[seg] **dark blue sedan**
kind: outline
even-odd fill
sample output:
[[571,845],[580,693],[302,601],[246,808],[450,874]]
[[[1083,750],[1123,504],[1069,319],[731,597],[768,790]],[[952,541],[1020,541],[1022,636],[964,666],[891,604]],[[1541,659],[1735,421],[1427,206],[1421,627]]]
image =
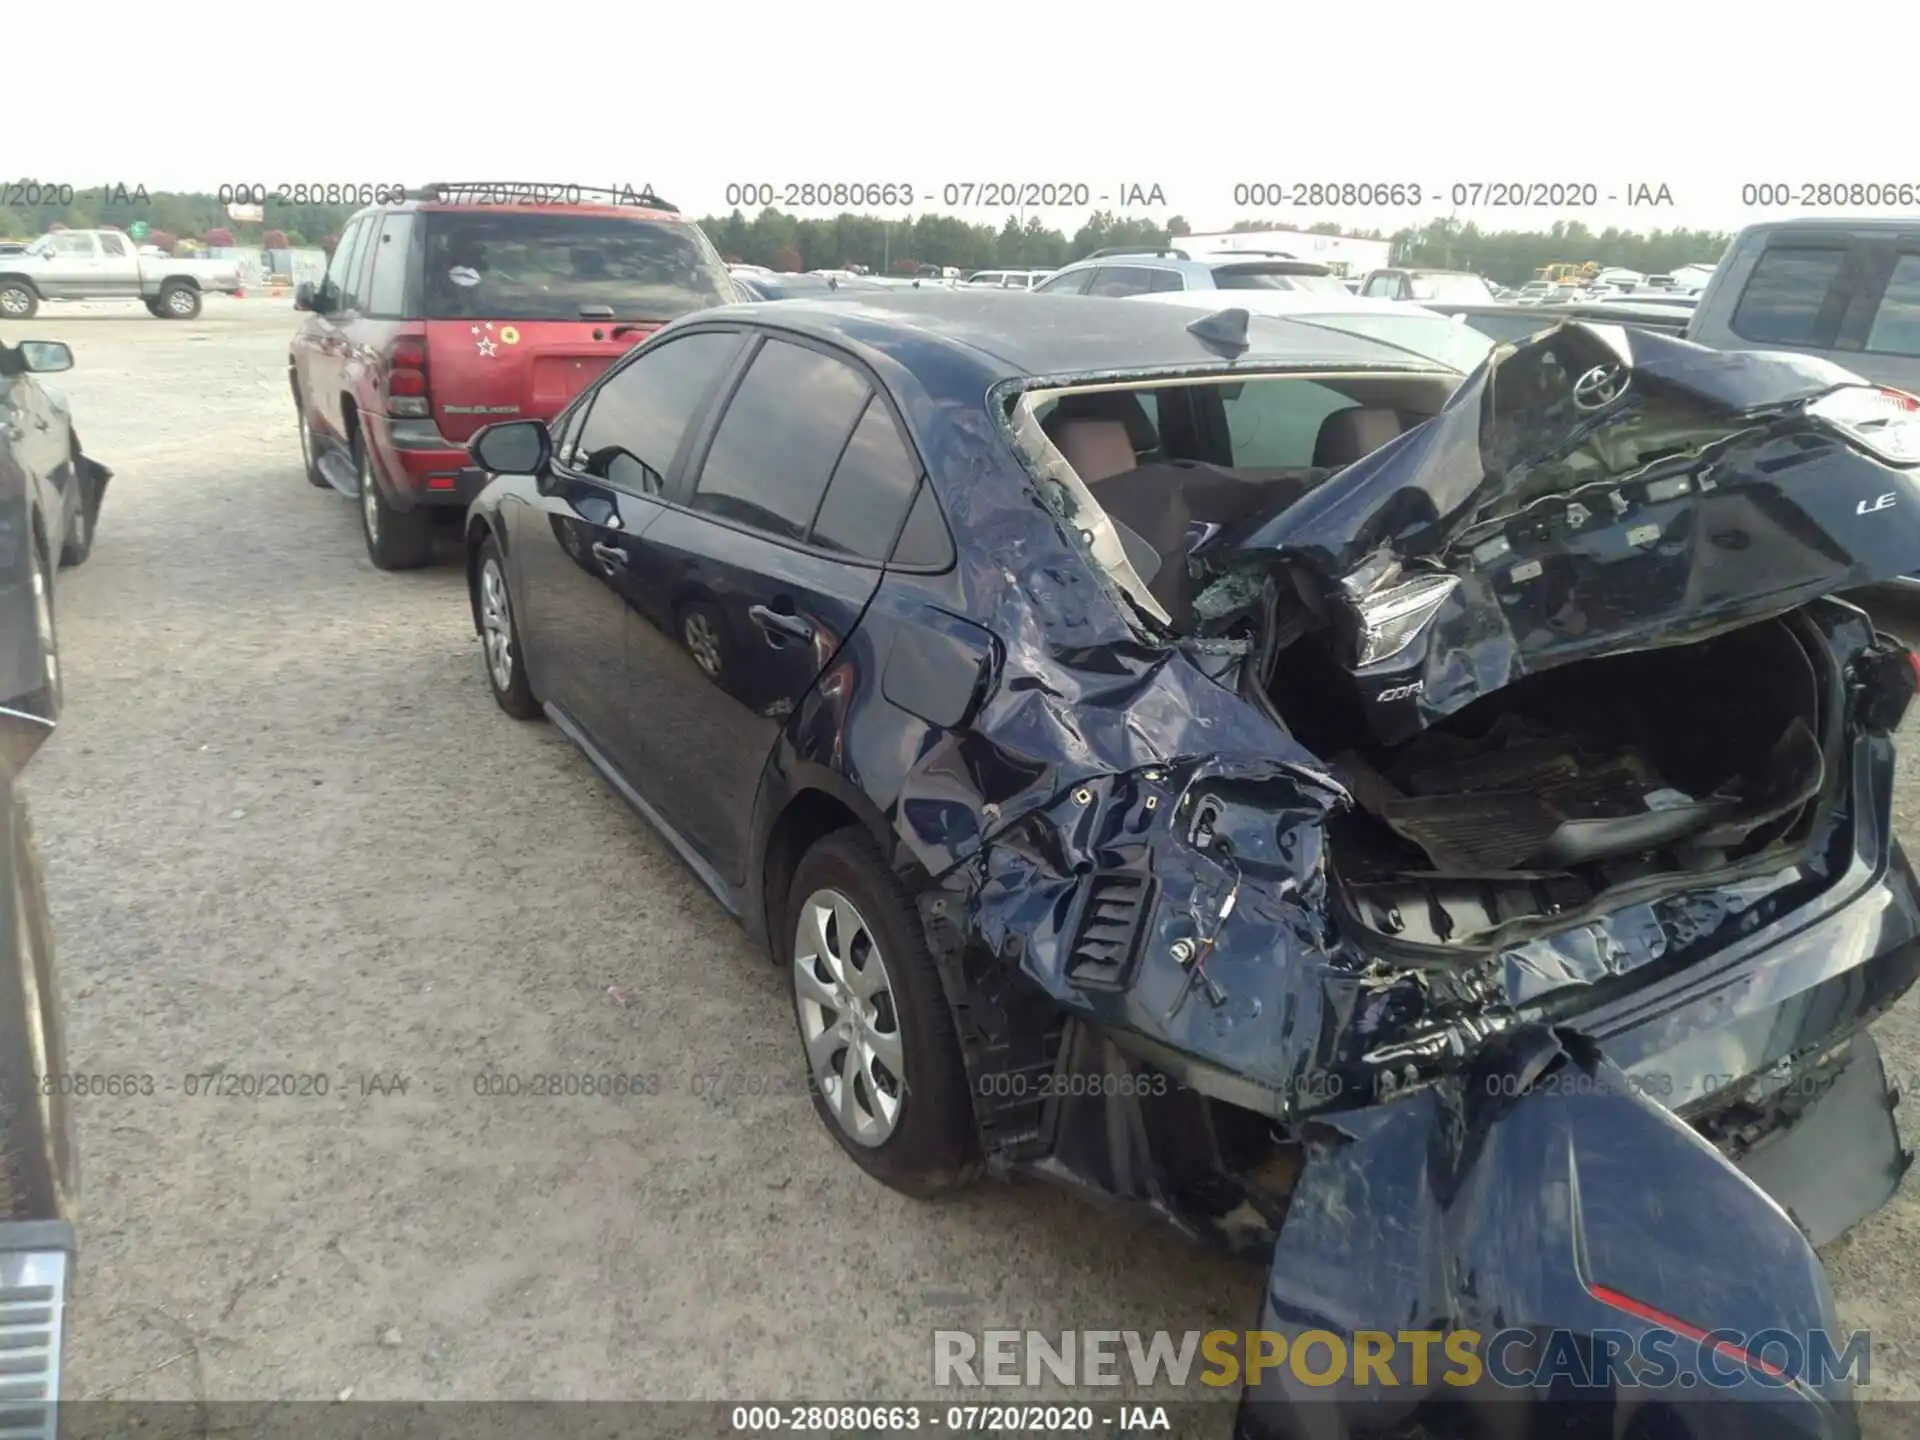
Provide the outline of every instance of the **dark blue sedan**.
[[[1640,329],[1572,324],[1494,352],[1470,377],[1325,318],[1310,322],[1103,300],[929,290],[718,308],[676,322],[619,362],[554,421],[495,424],[472,443],[491,480],[467,517],[471,604],[495,701],[512,717],[556,723],[783,969],[818,1117],[853,1162],[894,1188],[930,1197],[990,1172],[1027,1171],[1142,1207],[1213,1243],[1272,1256],[1261,1328],[1289,1336],[1425,1329],[1672,1341],[1675,1369],[1606,1376],[1577,1397],[1606,1435],[1634,1435],[1705,1377],[1755,1434],[1768,1414],[1814,1437],[1852,1434],[1849,1379],[1753,1349],[1760,1331],[1840,1337],[1814,1249],[1890,1198],[1906,1164],[1870,1022],[1912,985],[1920,959],[1917,883],[1891,832],[1891,736],[1915,692],[1914,658],[1834,593],[1920,563],[1916,422],[1843,373],[1789,356],[1724,356]],[[1242,1435],[1435,1433],[1432,1406],[1469,1397],[1403,1376],[1398,1388],[1347,1382],[1298,1393],[1271,1373],[1247,1395]],[[1542,1379],[1501,1388],[1488,1403],[1546,1407],[1567,1397]]]

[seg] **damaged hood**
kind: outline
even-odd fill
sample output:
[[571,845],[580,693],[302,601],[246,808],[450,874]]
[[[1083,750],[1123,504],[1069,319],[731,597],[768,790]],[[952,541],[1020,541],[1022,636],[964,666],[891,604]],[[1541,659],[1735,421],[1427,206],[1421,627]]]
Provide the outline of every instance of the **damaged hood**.
[[1722,351],[1622,326],[1571,323],[1491,354],[1438,415],[1359,461],[1294,505],[1255,517],[1196,551],[1194,562],[1228,594],[1252,572],[1284,569],[1315,626],[1331,631],[1379,738],[1391,743],[1528,674],[1601,654],[1695,640],[1794,608],[1816,597],[1920,569],[1920,403],[1812,356]]

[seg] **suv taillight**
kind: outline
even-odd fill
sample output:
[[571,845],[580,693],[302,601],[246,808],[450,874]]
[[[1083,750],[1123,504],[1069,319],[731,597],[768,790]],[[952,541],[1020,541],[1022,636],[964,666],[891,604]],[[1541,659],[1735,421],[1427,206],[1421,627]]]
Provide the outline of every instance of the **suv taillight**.
[[388,357],[387,386],[389,415],[398,418],[427,418],[430,414],[427,366],[427,349],[425,339],[409,337],[395,340]]

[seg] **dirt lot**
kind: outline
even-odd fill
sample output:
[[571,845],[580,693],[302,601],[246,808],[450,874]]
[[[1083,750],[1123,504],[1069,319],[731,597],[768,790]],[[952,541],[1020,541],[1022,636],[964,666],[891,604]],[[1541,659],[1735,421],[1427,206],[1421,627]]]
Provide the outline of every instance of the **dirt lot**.
[[[87,448],[116,469],[92,561],[60,577],[57,603],[69,712],[28,776],[53,894],[73,1069],[153,1075],[153,1097],[76,1102],[86,1208],[70,1375],[75,1398],[549,1398],[892,1397],[930,1394],[929,1334],[935,1327],[1238,1327],[1252,1320],[1258,1276],[1036,1185],[995,1186],[934,1208],[887,1193],[846,1162],[810,1113],[782,986],[716,906],[551,727],[511,723],[489,701],[456,567],[385,576],[367,563],[350,503],[303,480],[284,371],[292,314],[282,301],[224,301],[191,324],[54,308],[20,333],[69,341],[78,367],[62,378]],[[1875,1330],[1874,1391],[1920,1397],[1920,1184],[1828,1254],[1844,1322]],[[474,1092],[484,1071],[657,1076],[651,1098],[489,1099]],[[188,1097],[185,1077],[213,1071],[326,1077],[327,1094],[268,1099]],[[1892,1069],[1920,1077],[1920,1011],[1911,1001],[1880,1027]],[[1904,834],[1920,820],[1920,772],[1909,762],[1901,785]],[[1920,609],[1887,617],[1920,637]]]

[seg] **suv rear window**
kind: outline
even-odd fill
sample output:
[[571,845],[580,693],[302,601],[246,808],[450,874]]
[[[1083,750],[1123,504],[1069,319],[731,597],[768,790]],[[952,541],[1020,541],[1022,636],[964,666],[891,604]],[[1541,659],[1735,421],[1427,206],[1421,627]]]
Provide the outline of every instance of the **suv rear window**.
[[1816,326],[1827,295],[1840,276],[1849,256],[1847,247],[1782,247],[1767,248],[1756,263],[1733,314],[1730,327],[1745,340],[1791,345],[1821,343]]
[[582,306],[610,306],[617,321],[667,320],[733,300],[735,295],[719,256],[696,228],[685,222],[556,210],[548,212],[504,211],[426,212],[425,226],[423,319],[575,320]]
[[1280,263],[1249,263],[1215,266],[1212,272],[1215,287],[1222,290],[1267,289],[1347,293],[1340,279],[1316,266]]

